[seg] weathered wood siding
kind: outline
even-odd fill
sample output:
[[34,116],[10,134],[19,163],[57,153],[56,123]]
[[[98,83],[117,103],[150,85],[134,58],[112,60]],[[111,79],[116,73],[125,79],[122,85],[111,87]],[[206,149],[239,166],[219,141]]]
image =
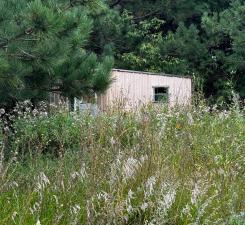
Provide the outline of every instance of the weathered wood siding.
[[126,108],[134,108],[139,106],[153,101],[154,95],[154,87],[168,87],[169,91],[169,105],[172,106],[176,104],[183,105],[189,104],[191,98],[192,92],[192,82],[191,78],[172,75],[160,74],[149,73],[134,71],[120,70],[114,69],[112,72],[112,76],[114,80],[110,87],[106,92],[106,93],[98,97],[98,103],[101,109],[105,109],[106,107],[114,104],[114,102],[121,102],[125,103]]

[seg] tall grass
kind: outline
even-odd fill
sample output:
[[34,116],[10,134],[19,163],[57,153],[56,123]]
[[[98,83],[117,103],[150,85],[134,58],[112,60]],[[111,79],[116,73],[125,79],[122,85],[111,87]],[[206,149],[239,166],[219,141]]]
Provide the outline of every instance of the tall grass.
[[94,117],[87,114],[81,115],[77,114],[69,115],[64,112],[57,113],[51,116],[30,117],[17,120],[15,124],[16,134],[8,140],[8,145],[1,145],[1,151],[4,156],[0,166],[0,225],[13,224],[155,224],[218,224],[241,225],[245,223],[244,197],[244,173],[245,125],[244,112],[234,107],[227,111],[220,111],[202,106],[186,109],[181,108],[171,109],[148,106],[136,112],[128,112],[113,109]]

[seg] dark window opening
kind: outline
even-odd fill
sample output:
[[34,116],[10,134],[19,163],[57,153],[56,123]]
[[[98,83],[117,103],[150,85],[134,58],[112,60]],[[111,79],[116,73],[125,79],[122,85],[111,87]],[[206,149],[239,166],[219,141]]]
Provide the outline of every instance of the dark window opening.
[[169,94],[168,91],[169,93],[168,89],[170,88],[166,87],[154,87],[154,102],[160,102],[167,103],[169,99]]

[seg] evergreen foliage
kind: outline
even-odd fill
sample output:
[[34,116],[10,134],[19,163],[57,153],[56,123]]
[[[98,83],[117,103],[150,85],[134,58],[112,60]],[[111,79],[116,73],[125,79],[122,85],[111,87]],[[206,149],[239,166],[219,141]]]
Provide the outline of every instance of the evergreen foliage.
[[0,108],[11,108],[19,101],[29,99],[35,104],[41,100],[45,100],[50,92],[54,91],[58,91],[65,96],[72,97],[79,97],[82,95],[101,91],[105,90],[110,82],[110,73],[113,63],[111,56],[103,54],[97,55],[89,49],[86,49],[93,29],[93,21],[92,14],[101,11],[105,6],[99,1],[71,1],[49,0],[12,0],[8,1],[1,1],[0,6],[0,94]]
[[122,39],[121,45],[116,51],[116,65],[119,67],[129,69],[183,74],[184,75],[190,75],[202,83],[203,89],[205,96],[219,102],[229,102],[235,90],[244,100],[245,94],[245,60],[244,56],[245,30],[245,5],[243,0],[207,1],[179,0],[178,1],[164,0],[148,1],[150,0],[122,1],[110,0],[108,4],[120,13],[122,20],[128,31]]

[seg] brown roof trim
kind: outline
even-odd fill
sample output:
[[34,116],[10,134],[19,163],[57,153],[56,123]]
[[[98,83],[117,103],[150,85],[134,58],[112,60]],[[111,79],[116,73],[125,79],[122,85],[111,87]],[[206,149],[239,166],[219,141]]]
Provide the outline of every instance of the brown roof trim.
[[192,77],[190,76],[176,75],[172,74],[158,73],[149,72],[137,71],[131,70],[119,69],[113,68],[112,71],[125,72],[130,73],[134,73],[148,75],[154,75],[163,76],[172,77],[183,78],[192,79]]

